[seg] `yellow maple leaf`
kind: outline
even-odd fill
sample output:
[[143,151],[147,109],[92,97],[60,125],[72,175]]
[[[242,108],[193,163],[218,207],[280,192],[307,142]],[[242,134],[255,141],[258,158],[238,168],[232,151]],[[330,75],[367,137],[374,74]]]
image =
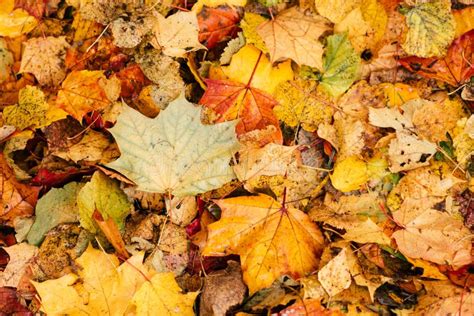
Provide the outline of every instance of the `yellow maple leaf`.
[[121,87],[119,80],[114,77],[113,79],[107,79],[102,71],[93,71],[84,70],[80,71],[74,71],[70,73],[62,83],[56,102],[59,107],[62,108],[77,120],[81,121],[83,116],[87,113],[96,110],[101,110],[112,104],[119,96]]
[[348,14],[362,2],[362,0],[315,0],[315,6],[319,14],[327,18],[334,23],[338,23],[344,19]]
[[133,297],[132,302],[136,310],[136,315],[153,315],[176,316],[190,316],[194,315],[193,306],[195,300],[199,292],[191,292],[183,294],[174,277],[174,273],[160,273],[153,276],[150,282],[146,282],[135,294]]
[[384,7],[376,0],[361,0],[363,1],[351,11],[340,21],[334,26],[334,30],[341,33],[347,31],[349,39],[356,51],[361,52],[367,49],[373,49],[377,44],[384,34],[388,19]]
[[25,10],[21,9],[14,9],[15,0],[0,0],[0,36],[16,37],[29,32],[34,29],[38,25],[37,21],[34,17],[29,15]]
[[221,67],[220,68],[224,76],[233,81],[245,84],[251,82],[252,87],[273,94],[277,86],[282,82],[293,79],[293,71],[291,67],[291,61],[286,61],[275,66],[274,67],[265,55],[261,54],[261,51],[251,45],[246,45],[237,52],[232,58],[230,65]]
[[244,7],[247,3],[247,0],[198,0],[194,5],[191,11],[200,12],[203,6],[213,7],[217,7],[221,5],[238,6]]
[[51,107],[45,100],[44,93],[39,88],[32,86],[27,86],[19,91],[19,104],[5,107],[3,113],[4,119],[6,124],[15,126],[21,130],[28,128],[39,128],[47,126],[53,122],[65,118],[68,114],[60,109],[55,107]]
[[78,275],[70,273],[58,279],[41,282],[32,282],[41,298],[41,311],[51,315],[64,314],[73,315],[123,315],[128,309],[133,296],[140,287],[155,274],[142,264],[144,254],[140,253],[128,259],[126,263],[119,266],[119,261],[117,257],[95,249],[90,246],[75,262],[83,269],[78,271]]
[[243,269],[243,277],[251,294],[261,289],[270,286],[279,276],[288,275],[296,279],[304,276],[317,268],[324,241],[320,231],[306,214],[295,208],[283,206],[270,197],[265,195],[232,198],[216,201],[222,210],[222,215],[220,220],[208,226],[208,238],[207,243],[203,250],[203,256],[221,256],[233,253],[240,255]]

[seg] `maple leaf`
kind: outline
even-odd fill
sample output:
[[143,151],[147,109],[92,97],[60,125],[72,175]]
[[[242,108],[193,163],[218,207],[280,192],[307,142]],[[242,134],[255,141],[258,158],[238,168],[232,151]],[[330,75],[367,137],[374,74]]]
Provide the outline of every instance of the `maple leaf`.
[[164,54],[174,57],[183,57],[188,52],[204,48],[198,40],[199,30],[198,20],[195,12],[184,12],[180,11],[165,18],[160,13],[155,13],[155,16],[158,20],[152,30],[156,37],[150,42],[155,48],[162,49]]
[[430,58],[424,58],[413,56],[400,59],[400,64],[411,71],[419,74],[424,77],[440,80],[454,86],[458,86],[469,80],[474,74],[474,30],[472,30],[453,41],[451,45],[448,49],[445,57],[441,58],[432,57]]
[[373,50],[381,39],[383,37],[387,23],[387,15],[383,6],[376,0],[362,0],[356,7],[345,16],[342,20],[335,24],[334,28],[335,32],[341,33],[346,32],[348,33],[348,37],[356,51],[361,52],[367,49]]
[[66,69],[64,66],[66,51],[70,46],[66,41],[66,37],[62,36],[60,37],[32,38],[24,43],[25,47],[21,60],[20,73],[29,72],[33,74],[41,85],[56,86],[66,77]]
[[214,8],[203,6],[202,10],[197,15],[199,27],[199,41],[204,44],[207,48],[212,49],[220,42],[224,41],[230,37],[233,37],[237,32],[237,27],[242,15],[242,9],[229,6],[230,5],[224,5]]
[[337,23],[343,20],[343,18],[347,16],[350,12],[360,4],[361,0],[315,0],[315,6],[319,14],[329,19],[332,23]]
[[408,26],[408,30],[405,41],[402,44],[403,49],[409,54],[421,57],[444,56],[446,52],[447,48],[454,38],[455,32],[455,22],[450,8],[451,4],[450,1],[442,0],[433,0],[435,1],[417,3],[414,7],[407,9],[406,15],[406,22]]
[[282,137],[278,121],[272,111],[273,108],[277,103],[270,94],[275,90],[277,84],[292,78],[293,74],[289,63],[281,64],[274,68],[262,52],[251,46],[244,46],[239,52],[232,57],[231,65],[225,67],[221,67],[222,72],[232,80],[216,80],[210,79],[206,80],[208,87],[199,103],[211,108],[218,116],[217,120],[218,122],[242,118],[237,127],[237,134],[241,135],[254,130],[260,130],[264,129],[268,126],[274,126],[276,130],[271,137],[274,142],[281,143]]
[[297,279],[314,270],[317,266],[324,241],[319,230],[306,214],[294,208],[283,206],[268,196],[263,195],[232,198],[215,201],[222,210],[221,220],[208,225],[208,239],[203,251],[203,256],[220,256],[233,253],[240,255],[243,269],[243,278],[248,287],[251,294],[272,284],[274,280],[285,274]]
[[107,165],[124,174],[138,185],[138,190],[163,193],[168,192],[178,196],[193,195],[219,187],[233,178],[233,172],[229,165],[230,158],[238,146],[235,136],[234,129],[237,122],[230,122],[209,126],[203,125],[200,121],[200,110],[181,97],[169,104],[167,108],[155,119],[150,119],[130,108],[125,108],[119,117],[117,123],[110,131],[116,140],[122,153],[119,159]]
[[0,154],[0,193],[2,204],[2,210],[0,213],[0,222],[8,224],[13,224],[13,220],[18,217],[27,217],[33,215],[40,188],[27,185],[17,181],[12,171],[8,165],[3,154]]
[[319,16],[310,16],[306,15],[295,6],[278,14],[276,18],[262,24],[257,29],[258,34],[262,37],[270,53],[273,62],[283,59],[290,58],[300,65],[305,65],[319,69],[322,69],[322,64],[323,46],[319,41],[319,37],[324,33],[330,29],[330,23],[326,19]]
[[199,292],[190,292],[185,294],[181,294],[181,290],[175,280],[173,273],[159,273],[152,277],[150,281],[143,284],[141,288],[137,291],[133,297],[132,302],[135,306],[137,315],[147,315],[156,314],[174,316],[190,316],[195,315],[193,308],[194,302]]
[[0,288],[5,286],[12,287],[18,287],[20,280],[25,272],[32,258],[36,256],[38,252],[38,248],[34,246],[30,245],[26,243],[19,243],[12,246],[3,248],[8,254],[10,258],[7,266],[4,271],[0,272]]
[[58,93],[56,104],[67,112],[77,120],[81,121],[83,116],[89,112],[103,109],[109,105],[119,97],[120,91],[120,83],[118,79],[107,79],[104,75],[102,71],[92,71],[85,70],[81,71],[74,71],[70,73],[62,83],[61,88]]
[[85,315],[123,315],[129,306],[134,295],[141,286],[155,274],[143,265],[143,253],[136,254],[120,266],[117,257],[95,249],[90,246],[75,262],[82,268],[77,275],[70,273],[58,279],[49,280],[44,282],[32,282],[41,298],[41,310],[48,314],[55,315],[62,314]]

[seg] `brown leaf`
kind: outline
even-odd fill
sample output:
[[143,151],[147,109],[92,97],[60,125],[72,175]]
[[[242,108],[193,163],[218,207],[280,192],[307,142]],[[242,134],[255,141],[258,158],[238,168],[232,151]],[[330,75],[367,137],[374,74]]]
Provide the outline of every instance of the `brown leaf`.
[[18,217],[27,217],[33,214],[39,191],[39,187],[34,187],[21,183],[15,178],[12,170],[8,165],[2,153],[0,155],[0,192],[2,203],[2,209],[0,212],[0,223],[13,225],[13,220]]

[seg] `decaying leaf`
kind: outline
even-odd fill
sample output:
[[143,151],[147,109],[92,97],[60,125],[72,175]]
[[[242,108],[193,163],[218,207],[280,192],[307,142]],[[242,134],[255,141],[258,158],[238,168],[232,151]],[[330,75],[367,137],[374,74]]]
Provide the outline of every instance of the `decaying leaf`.
[[0,154],[0,190],[2,205],[2,210],[0,213],[0,222],[13,224],[13,220],[18,217],[27,217],[33,215],[40,188],[30,186],[19,182],[15,177],[12,171],[8,165],[3,154]]
[[72,182],[59,189],[53,189],[38,200],[35,212],[36,216],[35,221],[30,230],[27,236],[28,243],[36,245],[39,245],[48,231],[59,224],[77,222],[79,219],[79,211],[77,205],[77,195],[82,187],[82,185],[76,182]]
[[49,105],[46,101],[44,93],[39,88],[32,86],[27,86],[19,91],[19,104],[5,107],[3,111],[3,116],[6,124],[16,126],[20,131],[29,127],[34,128],[41,128],[50,125],[52,122],[63,119],[67,116],[67,113],[62,110]]
[[24,43],[25,47],[21,60],[20,73],[28,72],[33,74],[42,86],[58,86],[66,76],[65,60],[66,50],[71,46],[66,42],[66,38],[63,36],[59,37],[33,38]]
[[230,122],[209,126],[203,125],[200,121],[200,110],[182,97],[169,104],[167,108],[156,119],[150,119],[129,108],[125,109],[119,117],[116,125],[110,131],[118,143],[121,153],[120,159],[108,164],[112,168],[122,173],[137,184],[139,190],[160,193],[171,192],[175,195],[180,196],[193,195],[214,189],[229,181],[233,178],[233,172],[229,165],[231,155],[237,148],[237,142],[234,134],[235,122]]
[[405,15],[408,28],[405,41],[402,45],[403,49],[409,54],[421,57],[444,56],[449,45],[454,38],[455,32],[455,22],[450,9],[451,2],[444,0],[436,0],[417,3],[414,7],[408,9],[408,11]]
[[260,25],[257,29],[258,33],[264,41],[273,61],[277,61],[288,58],[292,59],[300,65],[305,65],[322,70],[322,63],[323,47],[319,40],[319,38],[322,34],[330,29],[328,21],[320,16],[314,16],[306,15],[296,7],[291,8],[278,14],[276,18]]
[[30,245],[26,243],[21,243],[8,247],[2,248],[9,254],[10,260],[7,266],[4,271],[0,272],[0,287],[12,287],[16,288],[19,284],[20,280],[25,272],[32,258],[37,254],[38,248],[34,246]]
[[300,211],[291,207],[287,208],[266,195],[233,198],[215,201],[222,209],[222,215],[220,220],[208,226],[208,240],[202,255],[223,255],[231,253],[240,254],[243,270],[243,278],[252,293],[271,285],[275,279],[285,274],[289,275],[296,279],[314,270],[318,264],[320,252],[324,243],[320,231],[309,219],[307,215]]

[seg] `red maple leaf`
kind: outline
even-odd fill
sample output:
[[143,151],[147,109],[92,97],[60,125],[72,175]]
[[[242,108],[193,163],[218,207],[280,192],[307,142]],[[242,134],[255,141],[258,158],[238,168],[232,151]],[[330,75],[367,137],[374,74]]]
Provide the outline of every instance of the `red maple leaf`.
[[214,47],[220,42],[226,40],[230,37],[233,37],[237,33],[238,27],[237,25],[241,19],[242,15],[242,8],[231,7],[227,5],[222,5],[215,8],[204,6],[197,16],[200,31],[199,32],[199,41],[205,45],[206,47],[210,49]]
[[441,58],[431,57],[433,58],[423,58],[412,56],[400,59],[400,64],[409,70],[429,79],[436,79],[447,83],[453,86],[458,86],[466,82],[474,75],[474,30],[471,30],[458,38],[451,44],[445,57]]
[[219,116],[216,121],[219,122],[239,118],[241,119],[236,128],[237,135],[241,135],[251,131],[264,129],[268,126],[275,126],[275,131],[272,136],[273,142],[282,143],[282,134],[280,129],[278,120],[273,113],[273,107],[278,104],[271,95],[261,90],[251,87],[248,83],[247,85],[228,80],[205,80],[207,85],[207,89],[200,101],[201,104],[214,110]]

